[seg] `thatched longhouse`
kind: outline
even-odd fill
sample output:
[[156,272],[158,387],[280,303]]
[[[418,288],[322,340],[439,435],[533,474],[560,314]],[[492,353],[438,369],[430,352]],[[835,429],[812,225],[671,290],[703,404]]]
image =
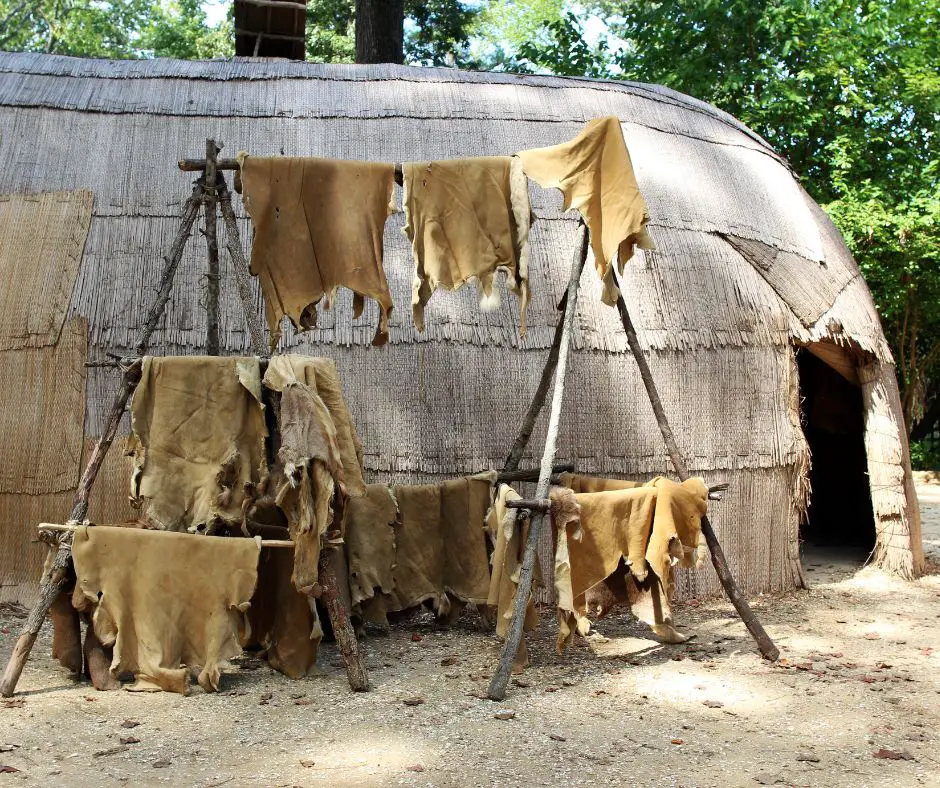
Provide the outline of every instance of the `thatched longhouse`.
[[[594,116],[619,116],[650,215],[656,251],[637,254],[625,277],[626,298],[677,434],[695,472],[732,485],[712,516],[740,583],[750,592],[781,590],[801,584],[800,535],[871,548],[873,562],[911,577],[922,563],[918,516],[891,357],[867,286],[838,232],[769,144],[730,116],[692,98],[653,85],[386,66],[332,66],[280,61],[192,62],[164,61],[112,62],[5,53],[0,60],[0,256],[4,269],[3,302],[13,309],[1,319],[0,599],[31,600],[44,548],[31,542],[39,518],[65,518],[89,442],[98,435],[119,376],[114,368],[83,364],[131,352],[191,185],[176,160],[201,156],[208,136],[225,142],[225,156],[239,151],[392,161],[503,154],[569,140]],[[473,288],[434,296],[426,313],[426,334],[415,333],[409,310],[412,264],[400,214],[386,228],[386,268],[396,305],[387,347],[371,348],[376,305],[353,323],[349,295],[306,336],[286,330],[281,348],[335,357],[363,444],[367,474],[374,480],[410,481],[500,467],[536,385],[551,339],[573,251],[577,217],[562,213],[560,194],[533,188],[534,228],[528,336],[520,339],[513,296],[495,313],[480,313]],[[594,266],[585,267],[559,454],[585,472],[647,478],[670,470],[664,447],[615,310],[601,304]],[[205,344],[205,241],[198,234],[190,242],[153,353],[200,354]],[[127,462],[113,450],[95,493],[91,514],[98,522],[134,516],[126,504]],[[223,342],[227,354],[247,351],[246,327],[225,259],[223,263]],[[679,584],[684,594],[717,589],[710,567],[686,575]],[[530,452],[537,458],[544,435],[537,430]],[[251,226],[242,218],[242,238],[247,248]]]

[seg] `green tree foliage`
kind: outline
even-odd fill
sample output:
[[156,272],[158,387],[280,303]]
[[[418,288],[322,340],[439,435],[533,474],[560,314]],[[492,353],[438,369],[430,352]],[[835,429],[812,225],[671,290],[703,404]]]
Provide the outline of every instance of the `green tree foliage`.
[[355,15],[355,0],[308,0],[306,26],[306,59],[316,62],[349,63],[354,62],[355,48],[354,23]]
[[[469,54],[469,37],[479,11],[476,6],[457,0],[405,0],[405,61],[415,65],[475,65]],[[307,59],[316,62],[354,62],[355,48],[355,0],[308,0],[307,21]]]
[[11,51],[29,51],[92,57],[125,58],[156,57],[208,58],[231,55],[233,51],[232,24],[228,21],[214,27],[209,25],[202,4],[197,0],[0,0],[0,49]]
[[135,42],[138,32],[146,22],[149,10],[149,0],[130,0],[126,2],[98,2],[94,0],[0,0],[0,49],[11,51],[28,51],[102,57],[132,57],[137,52]]
[[157,57],[170,57],[184,59],[209,59],[221,57],[231,57],[234,53],[234,31],[231,11],[225,20],[216,26],[209,26],[202,1],[198,0],[164,0],[152,6],[146,25],[141,32],[139,45],[143,51]]
[[[710,102],[741,119],[786,156],[812,196],[826,208],[846,238],[873,291],[897,362],[906,421],[912,427],[926,411],[934,424],[940,413],[934,405],[940,395],[940,153],[936,137],[940,118],[940,74],[936,65],[940,44],[940,3],[936,0],[673,0],[665,2],[603,0],[586,4],[586,10],[545,20],[518,50],[531,67],[558,73],[613,76],[663,84]],[[613,46],[588,45],[582,25],[588,11],[605,19]]]
[[589,43],[586,39],[581,22],[573,12],[567,11],[556,19],[545,22],[540,26],[539,35],[525,40],[519,47],[519,54],[523,65],[526,61],[543,65],[547,62],[553,62],[552,72],[559,75],[601,78],[611,76],[612,66],[611,54],[606,40],[602,39],[593,44]]
[[406,0],[405,53],[407,62],[415,64],[440,66],[451,65],[465,66],[471,64],[469,49],[469,34],[478,12],[476,8],[457,0],[426,0],[422,3],[415,0]]

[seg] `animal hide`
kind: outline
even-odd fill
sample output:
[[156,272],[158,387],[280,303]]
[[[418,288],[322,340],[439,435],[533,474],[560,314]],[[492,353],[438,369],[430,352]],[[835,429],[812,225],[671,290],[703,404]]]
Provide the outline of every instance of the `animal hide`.
[[360,606],[364,601],[373,599],[377,595],[390,595],[394,589],[394,567],[396,551],[396,535],[399,517],[398,506],[391,489],[386,484],[371,484],[366,486],[366,494],[349,500],[345,538],[351,601],[356,611],[361,612]]
[[642,482],[615,479],[570,473],[562,473],[559,477],[559,487],[569,488],[576,493],[600,492],[634,488],[642,486]]
[[213,530],[220,523],[241,524],[243,508],[268,481],[264,444],[267,433],[261,396],[258,358],[214,357],[146,357],[131,408],[133,434],[128,440],[128,451],[134,455],[134,470],[131,485],[135,506],[145,505],[145,517],[154,527],[176,531]]
[[292,678],[301,678],[309,674],[315,665],[323,632],[316,609],[311,599],[298,591],[291,580],[294,563],[293,551],[286,548],[263,547],[259,558],[257,586],[248,613],[251,639],[244,644],[255,643],[265,649],[268,663],[276,670]]
[[318,563],[324,538],[340,545],[344,528],[343,518],[348,494],[361,495],[365,492],[360,461],[360,445],[352,425],[333,362],[329,360],[294,356],[271,358],[264,379],[265,386],[280,393],[278,419],[281,444],[278,451],[275,475],[277,482],[276,504],[286,515],[290,536],[295,541],[293,583],[303,593],[317,593]]
[[378,302],[381,317],[372,344],[381,345],[388,341],[388,323],[393,304],[383,267],[383,242],[385,219],[396,210],[393,201],[394,168],[391,164],[311,158],[243,156],[241,170],[245,206],[252,219],[255,232],[251,256],[251,273],[260,278],[273,350],[279,340],[281,319],[286,315],[297,329],[304,330],[316,326],[318,304],[322,300],[326,309],[332,307],[338,287],[346,287],[354,292],[354,317],[361,317],[366,297]]
[[512,157],[483,157],[477,158],[405,163],[403,167],[404,204],[406,217],[405,232],[412,244],[416,266],[413,284],[412,303],[414,323],[419,331],[424,331],[424,309],[435,289],[455,290],[471,279],[477,280],[481,289],[481,307],[489,310],[499,308],[499,296],[492,286],[498,269],[506,271],[508,288],[520,299],[520,334],[525,336],[526,308],[529,300],[528,279],[528,238],[532,217],[526,182],[520,162]]
[[668,601],[672,591],[671,567],[675,564],[692,566],[701,543],[700,523],[707,507],[707,488],[701,479],[692,479],[680,484],[659,476],[647,485],[614,491],[576,494],[565,488],[553,488],[551,493],[553,522],[556,536],[555,583],[558,598],[559,624],[558,648],[561,652],[577,632],[583,635],[590,630],[584,594],[616,572],[623,561],[631,574],[633,596],[629,600],[636,616],[655,626],[672,625]]
[[[491,502],[495,471],[432,485],[395,486],[392,491],[398,507],[400,525],[394,530],[394,555],[391,566],[392,590],[388,593],[376,593],[372,598],[361,601],[360,608],[364,619],[387,626],[386,614],[407,610],[428,601],[439,618],[452,618],[457,609],[455,603],[485,604],[490,584],[485,531],[485,518]],[[350,521],[358,529],[365,527],[372,533],[379,530],[382,548],[371,553],[383,565],[368,568],[368,573],[382,578],[387,583],[388,559],[387,520],[364,521],[357,517]],[[351,541],[358,543],[364,538],[358,534]]]
[[48,613],[53,625],[52,658],[58,660],[60,664],[74,674],[81,674],[83,667],[81,619],[79,614],[72,605],[69,592],[63,591],[55,598]]
[[653,249],[654,245],[645,227],[649,219],[646,204],[637,185],[619,121],[615,116],[593,119],[575,139],[555,146],[521,151],[517,154],[522,162],[526,175],[545,188],[558,188],[564,193],[564,210],[577,209],[581,214],[589,230],[596,269],[604,285],[602,300],[610,306],[617,302],[618,290],[614,278],[613,266],[618,264],[621,274],[625,264],[633,255],[635,247]]
[[93,605],[93,629],[103,645],[114,647],[110,673],[115,677],[125,671],[136,673],[137,682],[130,690],[163,690],[187,693],[190,669],[199,670],[198,683],[208,691],[218,691],[223,661],[241,653],[240,638],[245,636],[247,610],[256,585],[260,539],[225,538],[127,528],[81,526],[74,534],[72,552],[76,575],[73,603],[79,610]]

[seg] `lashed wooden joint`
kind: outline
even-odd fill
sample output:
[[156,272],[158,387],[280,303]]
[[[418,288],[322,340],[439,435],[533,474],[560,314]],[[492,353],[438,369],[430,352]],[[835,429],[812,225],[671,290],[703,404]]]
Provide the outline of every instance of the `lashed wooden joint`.
[[524,509],[544,512],[549,511],[551,507],[551,503],[550,499],[519,499],[517,500],[509,500],[505,502],[506,507],[512,509]]

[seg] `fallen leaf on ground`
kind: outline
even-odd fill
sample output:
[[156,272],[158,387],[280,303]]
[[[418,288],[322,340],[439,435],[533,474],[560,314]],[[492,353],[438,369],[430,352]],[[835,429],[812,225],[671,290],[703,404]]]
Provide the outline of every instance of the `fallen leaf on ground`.
[[310,768],[315,765],[315,761],[307,759],[300,759],[300,765],[305,768]]
[[129,736],[125,737],[121,737],[119,741],[121,744],[126,745],[140,743],[140,739],[134,736]]
[[2,700],[2,705],[6,708],[17,708],[25,706],[25,699],[19,698],[12,699]]
[[500,720],[509,720],[513,719],[516,715],[515,711],[506,709],[507,710],[500,710],[493,714],[495,719]]
[[165,768],[171,765],[172,762],[168,759],[161,759],[152,763],[153,768]]
[[526,688],[530,686],[530,682],[524,679],[516,678],[512,678],[512,684],[521,688]]
[[563,742],[567,741],[566,738],[560,735],[556,734],[549,734],[549,738],[552,740],[556,741]]
[[877,640],[881,639],[880,633],[872,632],[864,634],[864,638],[870,640]]
[[273,698],[273,692],[265,692],[260,696],[259,701],[259,705],[267,705],[269,701]]
[[139,721],[129,719],[125,719],[121,724],[121,728],[131,729],[136,727],[140,725]]
[[100,757],[109,756],[130,750],[127,746],[122,744],[122,745],[103,750],[98,751],[93,753],[93,757]]
[[671,743],[675,745],[680,745],[684,743],[684,740],[680,738],[673,738],[672,740],[671,738]]
[[407,706],[416,706],[424,704],[426,701],[425,697],[417,696],[402,699],[402,703]]
[[706,707],[713,708],[720,708],[724,706],[723,702],[715,700],[706,700],[702,702]]
[[303,706],[310,705],[314,702],[312,700],[305,698],[301,698],[294,700],[294,705]]
[[407,772],[408,771],[420,773],[425,771],[425,767],[421,764],[416,764],[406,767]]
[[97,698],[90,696],[84,696],[84,700],[88,702],[97,702]]
[[900,760],[915,760],[913,756],[905,751],[898,751],[882,748],[872,754],[876,759]]
[[818,763],[821,759],[813,753],[807,752],[800,752],[796,754],[796,760],[804,762]]
[[422,640],[422,636],[419,633],[415,632],[411,634],[411,641],[414,642],[419,642]]
[[451,666],[457,664],[459,661],[456,656],[449,656],[442,659],[440,664],[443,666]]
[[18,773],[20,770],[14,767],[8,765],[0,764],[0,774],[5,773]]
[[774,785],[780,783],[785,783],[786,781],[780,774],[771,774],[763,773],[761,774],[755,775],[753,779],[761,785]]

